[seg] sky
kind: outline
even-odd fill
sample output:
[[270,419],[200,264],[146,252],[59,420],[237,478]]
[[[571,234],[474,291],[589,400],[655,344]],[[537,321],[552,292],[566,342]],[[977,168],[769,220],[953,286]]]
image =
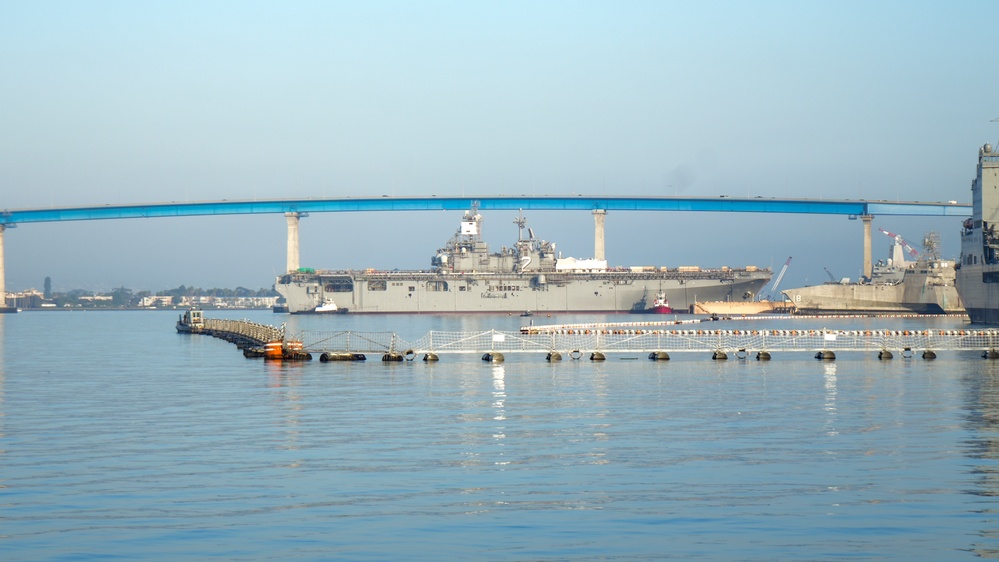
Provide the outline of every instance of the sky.
[[[119,2],[0,2],[0,209],[181,201],[395,195],[581,194],[796,197],[969,202],[979,145],[999,143],[999,79],[992,58],[996,2],[607,1],[359,2]],[[268,287],[285,268],[286,221],[280,214],[24,224],[4,233],[7,290],[40,289],[48,276],[55,291],[203,287]],[[611,212],[606,219],[607,258],[611,265],[779,267],[792,257],[782,288],[822,283],[828,275],[857,278],[862,268],[862,223],[839,216],[670,212]],[[431,258],[457,228],[461,212],[315,213],[301,221],[301,265],[319,268],[427,269]],[[528,226],[572,257],[593,256],[593,217],[586,211],[527,213]],[[919,243],[927,231],[939,231],[945,258],[959,255],[958,218],[884,217],[874,218],[874,258],[886,257],[890,240],[878,227]],[[515,211],[485,212],[484,237],[495,249],[516,241]]]

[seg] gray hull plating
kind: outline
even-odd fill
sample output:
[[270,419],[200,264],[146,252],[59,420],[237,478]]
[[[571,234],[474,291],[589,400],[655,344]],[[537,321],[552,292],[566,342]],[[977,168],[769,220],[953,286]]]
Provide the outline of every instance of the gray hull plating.
[[963,222],[961,234],[962,250],[957,277],[957,287],[972,323],[999,324],[999,235],[996,231],[996,226],[999,222],[999,155],[988,143],[980,148],[976,176],[972,184],[973,216]]
[[350,272],[303,274],[288,274],[278,279],[275,288],[287,301],[290,313],[310,312],[328,299],[352,313],[518,313],[526,311],[539,312],[642,312],[651,305],[658,291],[664,291],[671,306],[677,311],[688,312],[696,301],[733,301],[750,300],[770,279],[770,271],[730,271],[703,271],[698,274],[637,274],[624,272],[530,275],[471,274],[455,275],[400,273],[354,273]]

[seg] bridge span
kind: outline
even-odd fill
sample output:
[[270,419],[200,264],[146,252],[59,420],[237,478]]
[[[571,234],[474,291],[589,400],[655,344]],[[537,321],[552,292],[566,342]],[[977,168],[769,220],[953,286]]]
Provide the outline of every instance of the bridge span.
[[864,231],[864,272],[869,278],[872,271],[871,240],[871,222],[874,216],[970,216],[971,206],[954,201],[944,202],[770,198],[658,196],[526,195],[460,196],[385,196],[378,197],[356,197],[179,202],[14,209],[0,211],[0,310],[6,305],[5,276],[3,257],[4,230],[23,224],[87,220],[251,214],[284,214],[287,219],[287,267],[290,272],[299,268],[298,222],[312,212],[415,211],[466,210],[476,206],[483,210],[572,210],[593,212],[595,224],[594,258],[603,259],[604,237],[604,217],[608,211],[740,212],[841,215],[862,220]]

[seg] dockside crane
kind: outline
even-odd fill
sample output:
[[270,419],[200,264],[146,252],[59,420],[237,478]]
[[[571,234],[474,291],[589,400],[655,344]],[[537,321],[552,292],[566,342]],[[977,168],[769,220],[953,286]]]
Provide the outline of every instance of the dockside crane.
[[919,254],[908,241],[905,240],[902,236],[892,233],[881,228],[879,229],[882,233],[894,239],[896,243],[900,245],[915,259],[919,259]]
[[772,301],[775,294],[779,294],[777,291],[782,278],[787,270],[791,261],[792,257],[789,257],[781,269],[777,276],[773,281],[770,289],[765,298],[760,300],[767,301]]

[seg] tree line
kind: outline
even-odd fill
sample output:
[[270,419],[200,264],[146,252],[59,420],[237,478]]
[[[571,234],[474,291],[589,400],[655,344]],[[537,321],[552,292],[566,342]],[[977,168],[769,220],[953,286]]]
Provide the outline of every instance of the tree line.
[[[279,294],[272,288],[249,289],[241,286],[234,288],[212,288],[206,289],[194,286],[181,285],[175,288],[161,290],[154,292],[146,290],[140,291],[134,291],[123,286],[107,292],[96,293],[88,290],[78,289],[62,292],[53,292],[51,288],[51,277],[46,277],[44,283],[44,292],[43,297],[45,301],[54,303],[58,307],[80,305],[84,303],[98,307],[102,306],[113,307],[138,307],[144,298],[152,296],[167,296],[174,297],[174,302],[179,302],[184,297],[250,298],[255,297],[275,297]],[[94,302],[93,297],[105,297],[101,300]]]

